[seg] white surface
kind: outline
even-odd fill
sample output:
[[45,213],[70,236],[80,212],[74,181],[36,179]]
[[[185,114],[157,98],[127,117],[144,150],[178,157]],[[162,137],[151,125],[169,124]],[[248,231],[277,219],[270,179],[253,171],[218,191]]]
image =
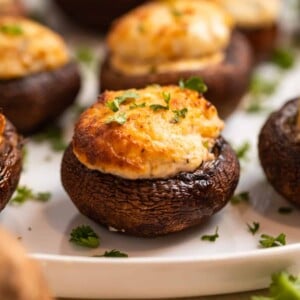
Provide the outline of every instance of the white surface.
[[[149,298],[195,296],[243,291],[266,287],[269,283],[270,273],[284,269],[300,273],[300,211],[295,209],[291,215],[281,215],[276,210],[282,206],[290,206],[266,182],[258,162],[256,148],[258,132],[269,112],[251,115],[247,114],[241,109],[228,120],[224,136],[237,147],[245,141],[251,141],[251,148],[248,161],[242,163],[241,179],[237,191],[249,191],[251,196],[250,203],[244,203],[234,206],[230,204],[221,212],[212,218],[209,223],[180,233],[155,239],[145,239],[130,237],[108,231],[79,214],[62,188],[60,181],[60,168],[61,154],[52,153],[47,144],[39,145],[30,142],[28,146],[29,155],[20,183],[25,184],[35,191],[52,191],[52,199],[45,204],[29,202],[19,207],[9,205],[0,216],[0,223],[14,233],[28,249],[31,255],[41,262],[48,280],[56,295],[62,297],[85,298]],[[277,93],[268,99],[267,105],[273,109],[278,107],[289,98],[300,95],[300,63],[298,60],[296,67],[284,75]],[[91,250],[74,246],[68,241],[70,232],[75,227],[82,224],[90,224],[101,237],[101,245],[99,249]],[[260,234],[264,233],[276,236],[283,232],[287,237],[287,246],[269,249],[260,249],[258,243]],[[87,82],[80,97],[82,102],[95,100],[96,95],[96,81],[90,71],[84,70]],[[112,249],[117,249],[130,254],[128,259],[94,258],[90,256]],[[200,241],[202,234],[213,234],[218,225],[220,238],[214,243]],[[261,226],[259,233],[253,236],[248,232],[246,224],[254,221],[259,222]],[[74,120],[69,115],[66,131],[70,137]],[[264,72],[269,73],[268,67]]]

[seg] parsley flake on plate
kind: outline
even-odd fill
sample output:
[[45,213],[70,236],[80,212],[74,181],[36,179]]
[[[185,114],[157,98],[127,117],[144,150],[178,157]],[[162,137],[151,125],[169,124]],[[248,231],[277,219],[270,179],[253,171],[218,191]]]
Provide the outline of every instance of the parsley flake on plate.
[[233,196],[230,200],[231,204],[235,205],[240,203],[243,202],[248,202],[250,198],[249,193],[249,192],[244,191],[246,192],[242,192]]
[[260,227],[260,223],[256,222],[252,222],[252,225],[248,224],[247,225],[249,232],[250,232],[254,235],[257,233]]
[[112,250],[103,252],[105,253],[101,255],[94,255],[94,257],[103,257],[120,258],[127,258],[128,256],[128,254],[127,254],[115,249]]
[[276,48],[273,53],[271,60],[272,62],[280,68],[286,70],[292,68],[295,64],[295,54],[292,49],[282,48]]
[[280,272],[272,275],[272,282],[269,289],[270,297],[256,296],[251,297],[251,300],[300,300],[300,278],[289,274],[285,272]]
[[264,248],[268,248],[281,246],[286,245],[286,236],[283,232],[276,237],[273,237],[269,235],[265,234],[263,234],[262,233],[261,238],[259,241],[260,245]]
[[18,186],[14,195],[10,202],[13,204],[22,204],[29,200],[31,200],[41,202],[47,202],[51,197],[51,193],[49,192],[36,192],[38,193],[33,192],[33,190],[25,186]]
[[218,231],[219,229],[220,228],[216,227],[215,233],[211,235],[203,235],[201,238],[201,240],[205,241],[214,242],[218,239],[216,238],[220,238],[219,237]]
[[100,241],[99,237],[91,227],[87,225],[82,225],[73,229],[70,235],[70,237],[69,241],[81,246],[91,248],[96,248],[100,245]]

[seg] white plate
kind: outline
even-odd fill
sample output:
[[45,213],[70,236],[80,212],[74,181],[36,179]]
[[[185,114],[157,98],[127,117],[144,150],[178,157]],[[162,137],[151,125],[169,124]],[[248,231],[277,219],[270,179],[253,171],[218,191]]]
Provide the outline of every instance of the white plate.
[[[242,164],[241,180],[237,191],[249,191],[251,196],[250,202],[234,206],[230,204],[221,212],[212,218],[209,223],[180,233],[154,239],[135,238],[108,231],[79,214],[61,187],[60,178],[60,168],[61,154],[53,153],[47,144],[38,145],[30,142],[28,146],[29,156],[20,182],[37,191],[51,191],[52,199],[45,204],[29,202],[19,207],[9,205],[0,216],[0,223],[15,234],[27,248],[31,255],[42,263],[46,276],[56,296],[79,298],[152,298],[208,295],[257,289],[266,287],[269,283],[271,273],[285,269],[295,272],[300,272],[300,212],[295,209],[291,215],[281,215],[277,211],[280,206],[289,206],[266,182],[258,162],[256,146],[258,132],[268,113],[252,115],[247,114],[242,111],[235,113],[228,121],[223,135],[235,145],[239,146],[245,141],[250,141],[251,147],[248,160]],[[267,103],[272,109],[278,107],[286,100],[300,94],[300,61],[298,60],[296,67],[284,75],[277,93],[270,98]],[[101,237],[100,249],[90,250],[75,246],[69,242],[70,231],[75,227],[82,224],[90,224]],[[269,249],[262,249],[258,246],[259,238],[263,232],[275,236],[285,232],[287,239],[287,246]],[[96,82],[92,74],[85,70],[86,84],[80,97],[81,101],[85,99],[96,99]],[[129,254],[129,258],[95,258],[91,256],[112,249],[118,249]],[[205,234],[212,234],[218,225],[220,238],[214,243],[201,241],[200,237]],[[261,228],[256,236],[249,234],[246,223],[260,222]],[[70,137],[73,122],[70,116],[64,121],[68,123],[66,131]],[[272,74],[272,70],[267,68],[263,72]]]

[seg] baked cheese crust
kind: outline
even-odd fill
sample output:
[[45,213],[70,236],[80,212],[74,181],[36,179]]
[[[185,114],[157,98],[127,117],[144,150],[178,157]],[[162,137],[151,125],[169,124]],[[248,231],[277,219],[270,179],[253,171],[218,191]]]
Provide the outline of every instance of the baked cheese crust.
[[154,67],[157,72],[163,72],[173,70],[178,70],[189,69],[192,64],[194,68],[201,68],[212,63],[217,63],[222,61],[223,57],[222,53],[229,43],[233,24],[232,18],[222,9],[216,4],[210,1],[188,0],[175,0],[171,1],[158,1],[145,4],[130,12],[118,20],[108,35],[107,42],[111,58],[111,62],[114,68],[126,74],[136,74],[149,73]]
[[266,27],[274,25],[277,21],[279,17],[281,5],[281,0],[213,0],[220,5],[224,7],[226,11],[231,14],[237,24],[237,26],[245,28],[257,28]]
[[70,60],[67,48],[63,40],[60,36],[49,29],[35,22],[23,18],[15,17],[0,17],[0,79],[9,79],[23,77],[35,73],[56,69],[66,64]]
[[[163,178],[171,176],[181,172],[192,172],[200,166],[203,161],[214,159],[211,150],[223,127],[223,123],[219,118],[215,107],[207,101],[198,92],[174,86],[168,86],[162,87],[154,85],[139,90],[133,89],[126,91],[106,91],[100,97],[97,103],[82,114],[76,126],[73,141],[73,150],[78,160],[88,168],[130,179]],[[114,104],[123,98],[117,111]],[[112,120],[120,120],[122,124]]]

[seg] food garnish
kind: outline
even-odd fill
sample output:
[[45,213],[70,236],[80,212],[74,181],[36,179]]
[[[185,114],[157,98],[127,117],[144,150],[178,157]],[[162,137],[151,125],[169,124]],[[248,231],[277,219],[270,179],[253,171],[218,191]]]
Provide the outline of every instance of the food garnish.
[[179,86],[182,88],[191,89],[189,90],[194,90],[202,94],[206,92],[208,88],[207,87],[207,86],[202,79],[203,78],[197,77],[192,77],[184,81],[182,78],[179,82]]
[[233,196],[230,200],[231,204],[235,205],[240,203],[243,202],[248,202],[250,198],[249,193],[250,192],[244,191],[246,192],[242,192]]
[[120,107],[121,104],[126,101],[130,99],[136,99],[140,96],[136,93],[131,91],[128,91],[126,92],[120,96],[116,97],[113,101],[110,101],[106,103],[106,106],[114,112],[115,112],[119,111]]
[[9,35],[14,36],[18,36],[23,34],[23,29],[17,24],[4,24],[0,26],[0,32]]
[[269,235],[265,234],[263,234],[262,233],[261,238],[259,241],[260,245],[264,248],[267,248],[281,246],[286,245],[286,236],[283,232],[276,237],[273,237]]
[[118,113],[120,114],[115,114],[107,119],[105,123],[108,124],[112,123],[116,123],[120,125],[124,125],[126,123],[127,119],[127,117],[125,113]]
[[257,233],[260,227],[260,224],[257,222],[252,222],[252,225],[248,224],[247,225],[249,231],[254,235]]
[[218,239],[216,238],[220,238],[219,237],[218,231],[219,229],[217,226],[215,232],[213,235],[203,235],[201,238],[201,240],[205,241],[214,242]]
[[289,69],[293,67],[295,63],[295,55],[291,49],[283,48],[278,48],[274,50],[272,57],[272,62],[275,64],[280,68],[285,70]]
[[247,155],[251,147],[251,144],[247,141],[245,142],[235,150],[238,158],[241,160],[245,160],[247,159]]
[[16,204],[22,204],[29,200],[31,200],[41,202],[47,202],[51,197],[51,193],[49,192],[38,192],[36,193],[32,191],[33,190],[25,186],[19,186],[17,188],[15,196],[12,198],[11,203]]
[[103,252],[105,253],[101,255],[94,255],[94,257],[103,257],[120,258],[127,258],[128,256],[128,254],[127,254],[115,249],[112,250]]
[[69,241],[81,246],[91,248],[96,248],[100,245],[100,241],[99,237],[91,227],[87,225],[82,225],[73,229],[70,235],[70,237]]
[[254,296],[250,299],[252,300],[300,300],[300,278],[289,274],[286,272],[280,272],[272,275],[272,282],[269,289],[270,297],[258,296]]

